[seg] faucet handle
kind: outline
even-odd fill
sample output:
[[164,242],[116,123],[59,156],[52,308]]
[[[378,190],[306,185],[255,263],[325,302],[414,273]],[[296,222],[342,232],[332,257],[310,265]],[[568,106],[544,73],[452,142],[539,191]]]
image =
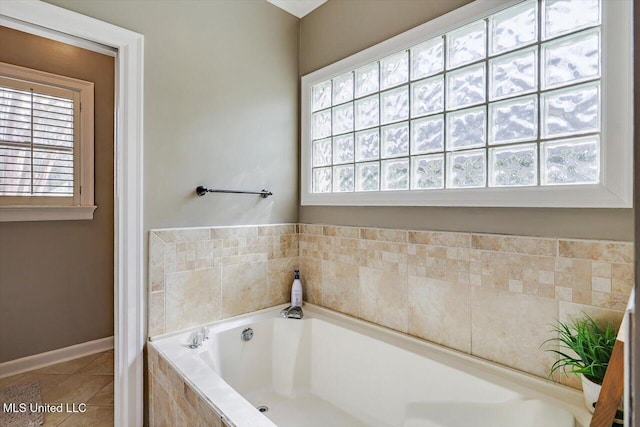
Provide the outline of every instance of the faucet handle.
[[292,306],[288,313],[288,318],[298,319],[302,319],[303,317],[303,311],[301,307],[295,306],[293,308]]
[[280,315],[281,317],[286,318],[288,317],[289,311],[293,308],[292,306],[288,306],[288,307],[281,310]]
[[202,339],[203,341],[207,341],[209,338],[209,328],[205,326],[203,326],[200,331],[200,332],[202,335]]
[[190,342],[189,346],[191,349],[195,349],[201,347],[204,339],[203,338],[202,331],[197,331],[199,332],[194,332],[190,335],[189,342]]

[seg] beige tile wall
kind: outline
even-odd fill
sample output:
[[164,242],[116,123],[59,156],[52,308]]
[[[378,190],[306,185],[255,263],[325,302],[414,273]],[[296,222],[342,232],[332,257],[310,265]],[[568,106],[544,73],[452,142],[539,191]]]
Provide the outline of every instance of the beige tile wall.
[[193,228],[164,230],[154,230],[150,231],[149,264],[149,336],[170,332],[287,302],[294,270],[298,268],[298,237],[296,224],[238,227]]
[[[206,228],[152,231],[150,236],[149,299],[149,336],[156,335],[288,302],[293,270],[300,268],[306,301],[546,378],[553,357],[543,345],[557,319],[568,320],[585,312],[596,318],[619,323],[633,284],[633,243],[443,232],[394,230],[309,224],[270,226]],[[579,388],[573,377],[559,376],[562,382]]]
[[228,427],[232,425],[215,407],[212,403],[201,398],[188,383],[184,382],[180,376],[150,344],[147,348],[148,352],[149,401],[150,427],[188,426],[193,427]]
[[[585,312],[597,319],[610,320],[618,326],[633,284],[633,244],[626,242],[609,242],[444,232],[391,230],[299,224],[300,267],[308,301],[403,332],[546,378],[554,357],[552,353],[543,351],[545,340],[553,336],[549,331],[557,319],[566,321]],[[562,375],[557,380],[579,388],[575,378]]]

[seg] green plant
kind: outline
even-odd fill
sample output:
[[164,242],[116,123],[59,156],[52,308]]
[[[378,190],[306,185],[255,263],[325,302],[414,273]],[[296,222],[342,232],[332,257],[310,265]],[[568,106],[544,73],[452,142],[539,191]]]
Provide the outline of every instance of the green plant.
[[[546,350],[558,354],[559,358],[551,367],[549,377],[560,369],[566,374],[581,374],[591,381],[598,384],[602,384],[615,342],[618,333],[610,322],[604,330],[589,316],[585,314],[584,318],[565,323],[559,321],[557,326],[553,326],[553,331],[559,335],[544,342],[558,342],[558,349],[550,349]],[[575,355],[570,354],[567,350],[573,351]]]

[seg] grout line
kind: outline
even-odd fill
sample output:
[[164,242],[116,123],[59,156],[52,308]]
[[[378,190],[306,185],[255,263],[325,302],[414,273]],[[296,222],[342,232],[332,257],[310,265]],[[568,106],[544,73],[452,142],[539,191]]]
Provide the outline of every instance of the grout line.
[[70,418],[72,414],[68,414],[65,418],[59,421],[56,425],[56,427],[61,426],[66,420]]

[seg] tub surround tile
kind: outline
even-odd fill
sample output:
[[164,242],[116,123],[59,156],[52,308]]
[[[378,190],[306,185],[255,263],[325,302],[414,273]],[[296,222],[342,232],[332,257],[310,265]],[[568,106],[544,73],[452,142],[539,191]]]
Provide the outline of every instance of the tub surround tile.
[[182,229],[159,230],[153,231],[164,243],[183,242],[192,242],[206,240],[210,240],[210,228],[184,228]]
[[160,292],[154,292],[150,294],[148,316],[148,335],[153,336],[165,333],[165,291]]
[[633,277],[634,279],[633,264],[616,264],[611,265],[612,288],[612,292],[618,294],[629,295],[633,287]]
[[359,235],[360,229],[356,227],[332,226],[325,225],[323,228],[323,235],[327,236],[347,238],[354,239],[358,239]]
[[[420,230],[405,230],[314,224],[278,224],[243,227],[221,227],[151,231],[149,253],[149,335],[174,331],[187,325],[203,323],[206,304],[200,298],[189,300],[183,290],[209,271],[219,271],[218,296],[210,295],[213,320],[256,310],[288,301],[294,269],[300,268],[305,300],[326,307],[544,377],[553,359],[538,348],[550,324],[555,322],[559,305],[568,304],[621,314],[633,285],[633,247],[632,243]],[[181,421],[190,420],[189,412],[175,397],[176,415]],[[519,345],[529,346],[525,352],[517,350]],[[190,318],[187,313],[201,313]]]
[[214,240],[207,240],[205,241],[200,241],[196,242],[195,247],[195,269],[214,268]]
[[281,225],[266,225],[257,227],[257,236],[270,236],[289,235],[293,235],[297,234],[297,224],[283,224]]
[[422,277],[409,276],[408,283],[409,334],[449,347],[468,353],[471,352],[470,286]]
[[504,252],[517,253],[533,255],[556,256],[557,252],[556,239],[525,237],[507,236],[493,235],[471,234],[471,248],[477,249]]
[[173,242],[169,243],[166,243],[164,247],[165,253],[165,273],[177,272],[177,244]]
[[546,377],[555,359],[554,354],[540,350],[540,346],[548,339],[553,337],[550,324],[558,317],[558,304],[555,300],[527,295],[515,294],[500,290],[473,286],[471,290],[471,306],[472,354],[496,362],[542,377]]
[[356,265],[360,264],[362,256],[362,251],[359,246],[360,240],[336,237],[325,237],[322,246],[322,252],[321,259],[336,262]]
[[258,236],[258,226],[239,226],[237,227],[232,227],[210,228],[210,239],[240,239],[254,237]]
[[268,296],[267,261],[247,264],[240,264],[224,266],[222,274],[222,317],[225,318],[261,309],[267,307],[269,301]]
[[596,261],[600,261],[616,263],[625,263],[629,264],[633,263],[633,243],[600,241],[593,241],[571,240],[559,239],[559,257],[586,259]]
[[407,273],[401,273],[382,271],[364,267],[360,267],[360,318],[402,332],[408,332]]
[[466,248],[470,248],[470,235],[466,233],[432,232],[434,231],[408,231],[408,243],[435,246],[453,247]]
[[165,298],[165,327],[166,331],[175,331],[200,324],[214,321],[220,319],[220,282],[221,268],[216,268],[167,274]]
[[555,287],[555,298],[560,301],[570,302],[573,301],[573,289],[568,287],[556,286]]
[[[264,307],[271,303],[278,304],[285,301],[285,282],[283,278],[272,277],[269,283],[267,272],[271,271],[283,273],[281,264],[297,268],[299,252],[299,241],[296,224],[278,224],[272,225],[241,227],[213,227],[189,229],[151,230],[149,242],[149,336],[175,331],[191,325],[220,319],[223,314],[250,311],[251,307]],[[238,307],[238,298],[231,298],[228,287],[225,299],[221,279],[246,266],[252,271],[252,264],[264,264],[264,302],[249,302],[248,308]],[[211,282],[213,289],[206,289],[203,298],[190,298],[204,282]],[[226,310],[222,308],[223,300],[229,305]],[[218,279],[211,279],[212,270]],[[293,268],[288,274],[293,277]],[[226,269],[232,273],[223,274]],[[292,264],[291,259],[297,260]]]
[[360,239],[367,240],[373,240],[390,242],[403,243],[408,243],[408,232],[404,230],[383,229],[373,228],[360,228]]
[[326,307],[355,317],[359,316],[359,286],[360,280],[359,274],[359,269],[358,265],[340,263],[329,261],[322,261],[322,305]]
[[151,421],[152,427],[156,427],[176,425],[176,409],[169,396],[169,394],[163,387],[159,385],[157,378],[153,374],[150,376],[151,400],[150,411],[153,415]]
[[173,426],[216,427],[223,427],[220,415],[191,388],[167,363],[152,347],[148,345],[148,365],[150,388],[150,427]]
[[322,261],[314,258],[310,258],[300,257],[299,262],[301,273],[301,279],[303,287],[303,292],[304,300],[317,305],[322,305],[322,286],[323,282],[322,275]]
[[297,235],[292,235],[288,234],[286,235],[273,236],[268,253],[268,259],[289,258],[299,256],[299,239]]
[[323,225],[309,224],[300,224],[299,227],[299,234],[314,235],[323,235]]
[[156,291],[164,290],[165,259],[165,247],[164,243],[156,233],[150,233],[149,252],[149,279],[151,292]]
[[608,278],[612,278],[612,264],[605,262],[592,262],[592,277]]
[[609,293],[611,293],[612,286],[612,282],[610,278],[593,277],[592,275],[592,282],[591,287],[593,291]]
[[389,272],[398,273],[406,275],[408,258],[407,249],[407,245],[383,241],[360,240],[359,247],[359,254],[360,266],[373,269]]
[[323,260],[327,257],[326,251],[327,241],[327,237],[316,235],[301,234],[299,237],[299,252],[300,256],[307,256]]
[[298,257],[292,257],[290,258],[283,258],[271,260],[267,263],[268,285],[268,301],[267,306],[272,306],[286,303],[291,300],[291,288],[294,278],[294,274],[295,270],[299,270],[299,262]]
[[628,301],[628,296],[626,295],[604,292],[593,291],[591,294],[591,305],[596,307],[610,309],[622,312],[624,311],[627,305]]

